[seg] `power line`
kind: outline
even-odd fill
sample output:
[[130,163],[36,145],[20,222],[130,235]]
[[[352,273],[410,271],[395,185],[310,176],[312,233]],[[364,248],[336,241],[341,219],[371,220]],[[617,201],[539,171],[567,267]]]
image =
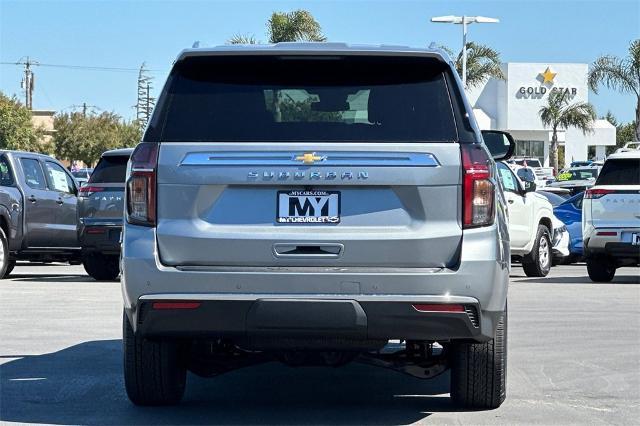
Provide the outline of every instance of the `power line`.
[[[138,73],[140,69],[136,68],[114,67],[93,66],[83,65],[57,64],[37,63],[31,62],[31,65],[35,65],[43,67],[58,68],[70,69],[83,70],[95,71],[118,72],[123,72]],[[1,65],[23,65],[26,63],[20,61],[16,62],[0,62]],[[166,71],[162,70],[152,69],[146,69],[147,72],[156,73],[165,73]]]

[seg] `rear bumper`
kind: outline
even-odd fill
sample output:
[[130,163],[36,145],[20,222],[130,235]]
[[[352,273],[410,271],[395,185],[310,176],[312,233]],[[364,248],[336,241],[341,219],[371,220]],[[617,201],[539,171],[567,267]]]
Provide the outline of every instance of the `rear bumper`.
[[121,244],[122,220],[105,221],[91,220],[85,218],[79,222],[78,232],[80,245],[84,252],[98,252],[106,254],[110,254],[119,255]]
[[584,253],[585,257],[603,255],[615,259],[633,261],[640,264],[640,245],[632,245],[632,234],[640,234],[640,228],[592,228],[584,240]]
[[[139,334],[149,337],[172,337],[181,338],[230,339],[244,347],[252,349],[340,349],[375,348],[383,345],[391,339],[432,340],[469,339],[482,340],[478,302],[471,298],[456,298],[466,309],[462,312],[422,312],[415,309],[410,302],[387,300],[383,301],[361,297],[357,300],[346,298],[328,298],[320,299],[259,296],[255,299],[215,300],[209,295],[186,295],[181,299],[176,299],[176,295],[155,295],[142,298],[133,317]],[[174,302],[178,300],[199,301],[199,306],[192,309],[154,309],[154,304],[168,300]],[[484,313],[495,321],[499,313]]]
[[[346,338],[363,342],[368,340],[405,339],[435,340],[468,339],[483,341],[493,337],[499,314],[505,310],[510,262],[508,243],[500,239],[496,227],[480,228],[464,232],[460,266],[456,269],[439,268],[273,267],[169,267],[161,264],[157,256],[154,228],[125,225],[121,277],[125,309],[136,332],[152,336],[223,336],[264,341],[264,335],[281,347],[286,346],[282,339],[303,339],[307,337],[317,337],[325,341],[343,333]],[[476,311],[477,327],[467,312],[453,313],[418,312],[412,307],[416,303],[457,303]],[[200,308],[192,310],[156,310],[148,308],[157,300],[193,300],[201,302]],[[351,317],[360,319],[329,326],[342,309],[351,312]],[[306,312],[307,319],[301,317],[299,312]],[[255,318],[255,310],[263,312]]]

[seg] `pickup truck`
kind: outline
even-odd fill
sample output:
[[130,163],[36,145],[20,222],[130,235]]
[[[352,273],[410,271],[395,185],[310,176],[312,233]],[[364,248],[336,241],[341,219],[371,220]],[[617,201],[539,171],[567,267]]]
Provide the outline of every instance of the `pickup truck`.
[[61,163],[49,156],[26,152],[0,150],[0,279],[8,276],[14,268],[16,260],[45,262],[58,261],[76,263],[80,262],[80,251],[77,234],[77,188],[73,178]]
[[524,181],[504,162],[497,162],[499,176],[508,205],[510,245],[512,258],[521,261],[525,274],[530,277],[542,277],[547,276],[552,265],[553,249],[556,238],[552,205],[545,197],[535,192],[536,186],[532,175],[524,176]]

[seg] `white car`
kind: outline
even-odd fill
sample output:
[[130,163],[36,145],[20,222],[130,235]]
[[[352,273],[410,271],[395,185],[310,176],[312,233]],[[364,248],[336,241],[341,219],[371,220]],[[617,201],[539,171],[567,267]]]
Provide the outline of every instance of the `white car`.
[[534,157],[514,157],[508,161],[509,166],[513,169],[513,166],[527,167],[532,169],[536,177],[536,183],[538,187],[545,186],[547,181],[551,181],[555,180],[555,176],[553,167],[544,167],[538,158]]
[[542,195],[535,193],[536,186],[534,182],[521,181],[511,169],[503,162],[499,162],[497,166],[505,197],[508,204],[510,244],[512,257],[521,260],[525,275],[532,277],[543,277],[548,274],[552,265],[553,252],[552,245],[552,237],[554,233],[553,221],[554,217],[551,203]]
[[631,152],[640,150],[640,142],[635,141],[637,142],[629,142],[625,144],[622,148],[618,148],[615,153],[619,153],[626,152],[632,151]]
[[585,192],[582,208],[582,222],[583,244],[589,276],[594,282],[607,282],[612,280],[618,267],[640,265],[640,150],[613,154],[607,158],[595,184]]

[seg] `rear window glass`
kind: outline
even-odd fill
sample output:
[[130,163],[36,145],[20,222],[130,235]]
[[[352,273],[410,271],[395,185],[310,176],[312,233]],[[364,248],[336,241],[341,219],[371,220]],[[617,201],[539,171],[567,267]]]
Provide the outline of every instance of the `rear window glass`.
[[8,160],[5,156],[0,156],[0,186],[14,186],[14,181],[11,166]]
[[640,159],[615,159],[606,161],[597,180],[597,185],[640,185]]
[[515,160],[515,163],[524,167],[526,162],[526,166],[533,167],[542,167],[540,161],[536,159],[530,159],[526,160],[522,159],[523,160]]
[[128,156],[106,156],[102,157],[91,175],[89,182],[92,183],[116,183],[120,182],[124,184],[126,176],[126,169],[129,158]]
[[144,141],[190,142],[211,141],[293,142],[298,141],[330,142],[351,141],[384,142],[391,141],[439,142],[456,140],[457,136],[453,112],[445,77],[446,65],[432,58],[374,57],[369,56],[305,57],[250,56],[230,57],[191,57],[176,64],[145,136]]

